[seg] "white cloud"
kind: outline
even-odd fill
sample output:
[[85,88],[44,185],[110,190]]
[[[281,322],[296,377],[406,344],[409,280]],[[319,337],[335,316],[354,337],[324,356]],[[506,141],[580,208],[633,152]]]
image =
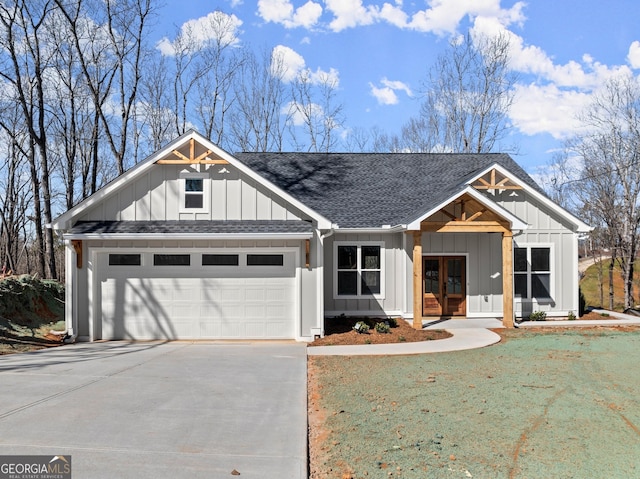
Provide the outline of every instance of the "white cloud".
[[310,28],[316,25],[322,13],[322,6],[310,0],[295,10],[290,0],[258,0],[258,15],[267,22],[271,22],[281,24],[287,28],[294,28],[299,27]]
[[413,94],[409,86],[403,82],[399,81],[393,81],[386,79],[388,78],[383,78],[382,81],[383,85],[394,90],[401,90],[405,92],[408,96],[412,98]]
[[314,71],[306,67],[305,59],[298,53],[289,47],[282,45],[277,45],[272,52],[272,68],[278,65],[283,72],[282,77],[283,81],[290,82],[302,76],[307,77],[312,84],[321,84],[330,85],[334,88],[339,87],[339,72],[334,68],[330,68],[328,72],[318,68]]
[[430,8],[418,12],[413,15],[406,27],[425,32],[432,32],[439,35],[455,34],[459,24],[466,16],[473,19],[482,18],[493,18],[500,24],[504,26],[522,22],[524,18],[522,11],[525,6],[524,2],[516,2],[510,9],[503,9],[500,5],[500,0],[430,0],[428,3]]
[[386,87],[379,88],[369,82],[371,93],[377,100],[379,104],[386,105],[396,105],[399,101],[397,96],[393,89]]
[[172,41],[165,37],[160,40],[156,46],[164,56],[173,56],[176,52],[176,42],[179,42],[190,51],[196,51],[206,46],[208,42],[215,41],[225,45],[233,45],[239,42],[238,36],[240,28],[243,22],[236,16],[232,14],[230,15],[220,11],[214,11],[205,16],[195,19],[189,20],[182,25],[177,39]]
[[588,93],[571,90],[563,90],[552,84],[543,86],[533,84],[529,85],[517,85],[515,99],[510,112],[510,117],[515,127],[525,134],[532,135],[543,133],[548,133],[558,140],[563,140],[573,135],[579,130],[580,126],[577,116],[588,104],[591,98]]
[[380,105],[394,105],[400,102],[396,91],[404,91],[410,98],[412,95],[412,91],[406,84],[400,81],[391,81],[385,78],[381,79],[382,87],[379,87],[369,82],[370,91],[371,95],[375,97]]
[[288,82],[293,81],[305,67],[305,61],[303,57],[292,49],[282,45],[278,45],[273,49],[272,56],[272,63],[282,64],[283,70],[283,81]]
[[635,41],[630,45],[628,54],[627,59],[632,69],[640,69],[640,41]]
[[372,6],[364,6],[361,0],[325,0],[327,10],[333,13],[334,19],[330,22],[329,26],[331,30],[338,32],[347,28],[373,24],[377,19],[379,15],[379,11],[378,7]]

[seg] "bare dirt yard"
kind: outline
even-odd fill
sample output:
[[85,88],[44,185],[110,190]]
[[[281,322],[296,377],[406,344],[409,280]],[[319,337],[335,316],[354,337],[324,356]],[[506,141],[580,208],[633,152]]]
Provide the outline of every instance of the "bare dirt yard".
[[407,478],[623,478],[640,477],[640,380],[640,329],[611,327],[499,330],[503,339],[499,344],[478,350],[409,356],[309,357],[310,466],[312,479],[337,478],[341,479],[402,477]]

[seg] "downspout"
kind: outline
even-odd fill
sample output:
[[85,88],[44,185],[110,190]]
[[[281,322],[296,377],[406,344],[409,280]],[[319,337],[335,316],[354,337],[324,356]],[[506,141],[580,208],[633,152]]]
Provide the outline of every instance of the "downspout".
[[332,236],[335,232],[335,228],[337,225],[332,224],[332,228],[324,234],[320,235],[319,240],[319,255],[322,259],[322,265],[320,266],[319,277],[317,283],[317,293],[318,303],[317,308],[319,336],[324,337],[325,330],[324,327],[324,278],[326,265],[325,264],[324,243],[326,239]]

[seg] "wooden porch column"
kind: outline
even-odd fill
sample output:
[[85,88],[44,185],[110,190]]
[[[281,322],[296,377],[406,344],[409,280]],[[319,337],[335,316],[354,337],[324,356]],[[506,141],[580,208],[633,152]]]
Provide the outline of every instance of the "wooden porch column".
[[502,247],[503,291],[503,326],[507,328],[514,328],[513,295],[513,233],[510,231],[504,231],[502,235]]
[[413,250],[413,328],[418,330],[422,329],[422,305],[423,301],[422,284],[423,269],[422,262],[422,235],[421,231],[414,231],[413,236],[414,241]]

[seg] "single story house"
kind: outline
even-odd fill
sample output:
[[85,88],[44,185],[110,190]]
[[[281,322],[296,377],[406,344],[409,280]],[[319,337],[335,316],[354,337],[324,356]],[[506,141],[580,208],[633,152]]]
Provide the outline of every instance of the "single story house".
[[340,314],[406,318],[421,328],[423,318],[456,317],[498,317],[509,327],[515,319],[541,309],[549,316],[565,316],[578,310],[578,236],[591,228],[548,198],[532,179],[507,154],[227,153],[196,132],[190,130],[54,220],[50,226],[63,235],[66,251],[66,321],[69,334],[78,340],[139,339],[270,339],[289,338],[304,341],[323,334],[326,319]]

